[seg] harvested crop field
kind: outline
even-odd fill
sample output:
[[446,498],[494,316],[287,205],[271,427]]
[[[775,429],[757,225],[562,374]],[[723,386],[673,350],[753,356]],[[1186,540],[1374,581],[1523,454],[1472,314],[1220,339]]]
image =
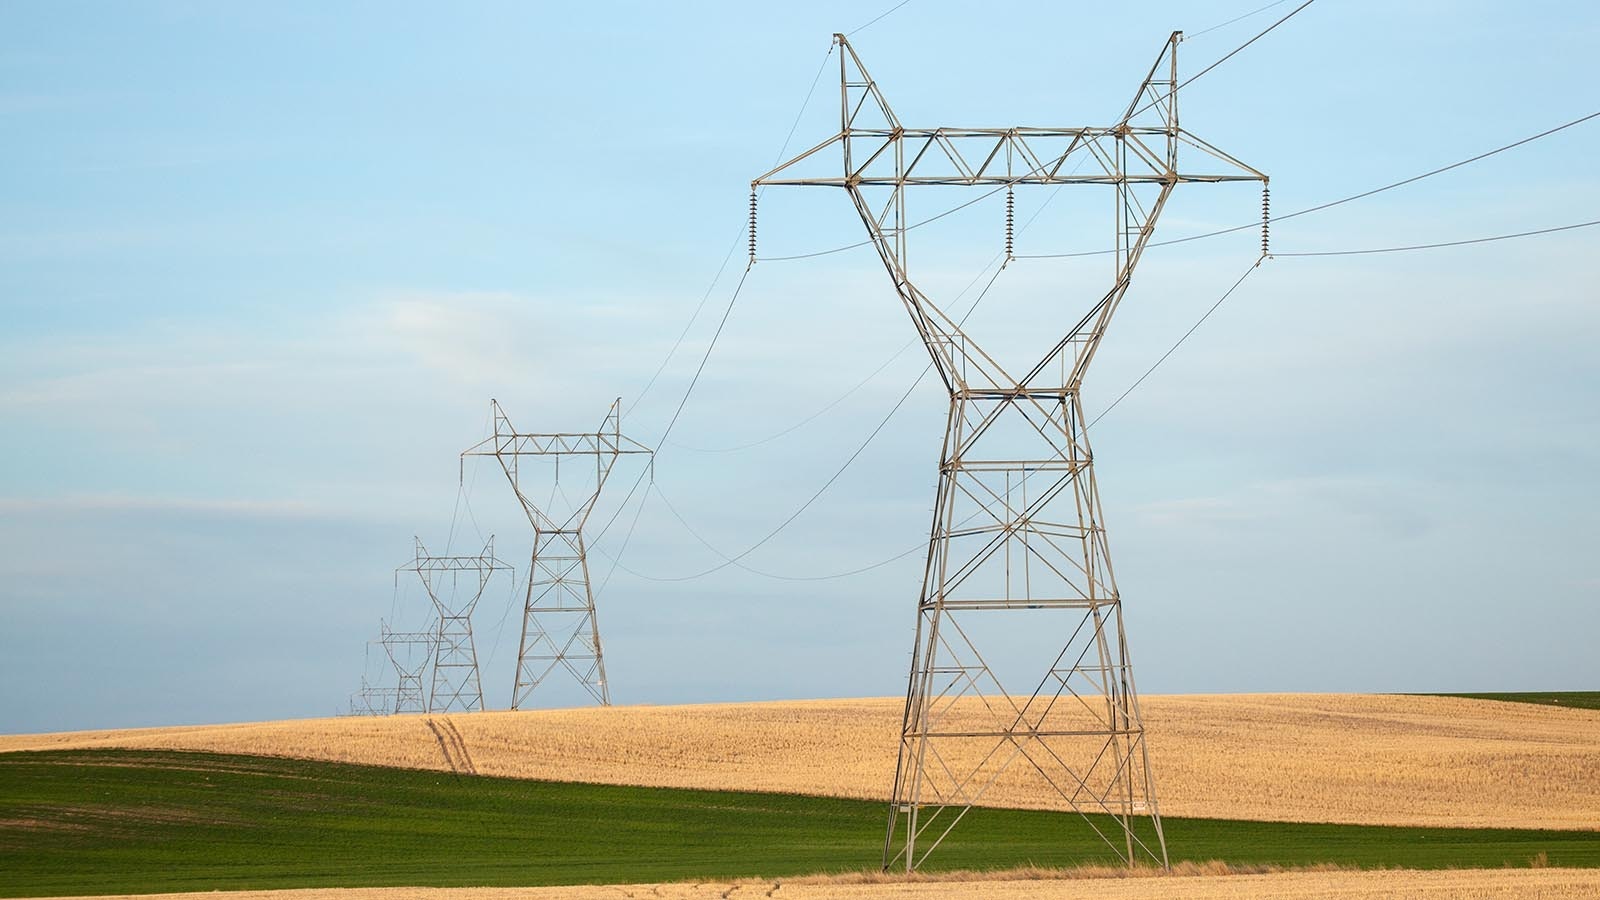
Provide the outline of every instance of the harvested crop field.
[[[777,900],[924,900],[956,896],[978,900],[1067,900],[1087,896],[1112,900],[1226,900],[1269,897],[1279,900],[1383,900],[1398,896],[1423,900],[1576,900],[1600,896],[1600,870],[1570,869],[1524,870],[1369,871],[1289,872],[1259,875],[1229,875],[1108,880],[1014,880],[870,884],[845,884],[823,880],[724,882],[688,884],[577,886],[546,888],[409,888],[323,889],[205,893],[216,900],[602,900],[634,898],[657,900],[703,900],[771,897]],[[194,900],[198,894],[144,894],[138,900]]]
[[[1393,825],[1594,829],[1600,822],[1600,711],[1445,697],[1380,695],[1187,695],[1145,697],[1143,704],[1164,814],[1187,817]],[[437,717],[344,718],[196,727],[0,737],[0,750],[130,747],[261,754],[565,781],[725,790],[770,791],[881,800],[892,775],[900,700],[887,698],[483,713]],[[995,805],[1049,809],[1048,799],[1020,780],[999,785],[988,795]]]

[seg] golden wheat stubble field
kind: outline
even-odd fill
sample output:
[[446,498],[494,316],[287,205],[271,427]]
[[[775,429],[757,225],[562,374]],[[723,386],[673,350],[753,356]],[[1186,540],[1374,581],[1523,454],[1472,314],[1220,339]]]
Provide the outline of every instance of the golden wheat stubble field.
[[[1287,872],[1257,875],[1214,875],[1203,877],[1157,877],[1125,879],[1007,880],[872,884],[843,884],[827,879],[799,879],[791,881],[712,882],[696,884],[570,886],[539,888],[396,888],[254,891],[207,894],[227,900],[620,900],[703,900],[771,897],[775,900],[932,900],[955,897],[979,900],[1067,900],[1092,896],[1098,900],[1236,900],[1270,898],[1277,900],[1387,900],[1398,896],[1418,900],[1576,900],[1600,897],[1600,870],[1571,869],[1499,870]],[[194,894],[139,895],[138,900],[193,900]]]
[[[1600,711],[1451,698],[1378,695],[1182,695],[1143,699],[1162,811],[1173,816],[1367,824],[1586,829],[1600,828]],[[885,698],[481,713],[428,717],[340,718],[213,726],[0,737],[0,751],[84,747],[170,748],[276,755],[432,769],[463,768],[487,775],[637,785],[766,791],[883,799],[892,774],[901,700]],[[993,805],[1049,808],[1050,800],[1018,770],[988,795]]]

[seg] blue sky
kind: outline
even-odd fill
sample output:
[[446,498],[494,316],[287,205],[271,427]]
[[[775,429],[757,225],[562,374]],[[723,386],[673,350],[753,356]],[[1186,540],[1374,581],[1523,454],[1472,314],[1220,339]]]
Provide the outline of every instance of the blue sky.
[[[467,468],[471,515],[457,515],[459,452],[485,435],[491,396],[526,430],[590,428],[621,395],[625,432],[654,445],[690,381],[743,262],[740,250],[650,394],[633,403],[686,324],[743,224],[749,179],[770,168],[793,125],[791,151],[825,138],[838,119],[831,69],[801,112],[833,31],[858,28],[889,4],[479,5],[450,11],[422,4],[6,4],[0,20],[0,585],[0,731],[329,715],[357,685],[380,617],[420,626],[426,602],[392,581],[413,539],[463,552],[493,531],[501,557],[525,567],[527,528],[493,470]],[[1143,691],[1592,689],[1598,678],[1600,435],[1596,229],[1428,253],[1270,260],[1182,348],[1096,428],[1097,471]],[[673,433],[623,559],[599,598],[614,700],[628,703],[901,693],[920,566],[915,554],[854,577],[796,583],[728,569],[698,580],[663,582],[717,564],[660,497],[722,551],[737,552],[784,520],[832,474],[916,378],[925,361],[877,260],[864,248],[805,261],[757,264]],[[1184,125],[1272,176],[1274,210],[1291,211],[1407,177],[1595,112],[1592,57],[1600,13],[1582,4],[1320,2],[1183,91]],[[1136,12],[1050,2],[982,16],[969,5],[916,0],[851,39],[906,125],[1103,125],[1119,114],[1170,30],[1199,32],[1257,7],[1250,2],[1142,3]],[[1452,173],[1275,227],[1276,250],[1425,244],[1595,219],[1598,120]],[[821,499],[745,562],[778,575],[834,574],[884,561],[917,544],[926,531],[945,402],[930,379]],[[1091,412],[1104,407],[1171,345],[1254,259],[1256,235],[1245,233],[1150,251],[1084,392]],[[1000,246],[1000,198],[991,198],[921,231],[911,250],[925,289],[948,297],[973,280]],[[761,253],[776,256],[851,244],[864,237],[843,194],[795,190],[762,197]],[[1051,299],[1104,285],[1104,263],[1026,259],[1008,268],[985,303],[998,325],[1053,328]],[[1019,254],[1098,249],[1105,195],[1060,195],[1018,239]],[[1249,222],[1259,202],[1251,188],[1196,186],[1177,192],[1157,239]],[[492,587],[476,618],[490,706],[508,702],[517,618],[508,583]],[[1193,74],[1293,7],[1290,3],[1186,41],[1180,65]],[[621,525],[597,543],[598,578],[621,547]],[[622,470],[597,518],[608,521],[635,473]],[[913,212],[932,214],[971,197],[934,191]],[[1018,192],[1020,218],[1039,212],[1048,195]]]

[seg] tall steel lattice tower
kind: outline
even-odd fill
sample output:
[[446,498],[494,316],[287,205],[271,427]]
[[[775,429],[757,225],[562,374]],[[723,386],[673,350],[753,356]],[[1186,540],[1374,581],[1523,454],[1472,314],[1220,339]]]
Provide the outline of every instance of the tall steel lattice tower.
[[[1182,33],[1173,33],[1121,118],[1107,127],[903,128],[844,35],[834,35],[840,56],[840,132],[752,182],[752,196],[763,185],[840,186],[850,197],[949,394],[949,409],[885,843],[884,867],[918,867],[975,805],[1016,802],[1070,809],[1129,866],[1140,860],[1166,866],[1167,855],[1078,389],[1173,188],[1181,182],[1267,181],[1265,176],[1178,127],[1176,52]],[[1006,255],[1012,252],[1012,190],[1016,185],[1103,185],[1115,192],[1113,281],[1074,321],[1027,323],[1031,330],[1068,328],[1044,355],[1002,361],[985,350],[952,313],[913,284],[907,259],[908,186],[987,186],[1007,192]],[[1012,647],[1048,634],[1048,651],[1019,660]],[[1179,170],[1179,148],[1204,157],[1206,171]],[[834,147],[842,151],[842,172],[826,163]]]
[[[611,705],[583,533],[584,526],[618,457],[631,454],[653,454],[652,450],[620,434],[620,398],[612,404],[600,428],[594,433],[518,433],[497,402],[491,400],[494,434],[461,455],[496,457],[535,533],[525,601],[523,624],[511,709],[520,709],[534,690],[557,668],[566,669],[598,704]],[[524,461],[536,458],[546,464],[530,481],[548,482],[549,500],[536,504],[524,479]],[[562,484],[562,459],[592,457],[594,463],[567,464],[567,481],[579,484],[570,494]]]
[[470,619],[495,571],[511,571],[512,567],[494,557],[494,540],[492,535],[480,553],[474,556],[432,556],[417,537],[413,560],[397,569],[397,577],[400,572],[414,572],[422,583],[437,614],[437,631],[433,642],[432,677],[426,710],[431,712],[478,711],[484,709],[479,666]]
[[429,711],[429,698],[424,689],[424,678],[433,656],[439,634],[427,632],[396,632],[389,629],[387,622],[380,622],[380,641],[397,675],[396,697],[392,712],[401,713],[413,712],[420,713]]

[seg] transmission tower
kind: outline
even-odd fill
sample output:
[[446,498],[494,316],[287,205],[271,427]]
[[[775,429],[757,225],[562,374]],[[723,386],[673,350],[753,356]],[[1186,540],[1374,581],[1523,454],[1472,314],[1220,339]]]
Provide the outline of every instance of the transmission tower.
[[387,622],[380,622],[380,641],[398,676],[395,701],[393,711],[397,713],[416,712],[429,712],[429,698],[424,689],[424,677],[429,665],[433,660],[434,649],[439,640],[438,632],[394,632],[389,629]]
[[414,559],[396,571],[417,573],[437,613],[437,633],[433,638],[432,677],[426,712],[479,711],[484,709],[479,668],[471,624],[471,616],[494,572],[513,568],[494,557],[493,540],[492,535],[477,556],[431,556],[419,539],[415,539]]
[[361,689],[350,697],[351,716],[379,716],[388,715],[394,712],[398,692],[392,688],[383,688],[371,686],[363,676]]
[[[497,459],[535,532],[511,709],[520,709],[532,692],[558,667],[566,669],[600,705],[611,705],[582,529],[615,463],[621,455],[654,453],[650,448],[620,434],[620,398],[612,404],[600,428],[594,433],[518,433],[496,401],[491,401],[494,435],[463,452],[462,456],[492,456]],[[535,479],[548,484],[550,498],[542,504],[535,503],[522,471],[525,461],[536,458],[544,463]],[[568,481],[577,480],[580,486],[569,495],[562,483],[562,459],[592,457],[594,463],[567,464]]]
[[[994,786],[1023,784],[1075,812],[1129,866],[1142,859],[1165,867],[1167,855],[1078,389],[1174,186],[1185,182],[1268,181],[1266,176],[1178,127],[1176,52],[1182,33],[1172,34],[1122,117],[1109,127],[903,128],[844,35],[834,35],[840,53],[841,131],[752,182],[752,226],[756,191],[762,185],[841,186],[851,199],[949,394],[949,408],[884,850],[884,867],[916,868]],[[956,317],[912,283],[907,262],[908,186],[986,186],[1007,192],[1006,256],[1012,260],[1014,186],[1100,184],[1115,192],[1113,280],[1043,356],[1001,360],[979,345]],[[1010,648],[1049,635],[1048,651],[1020,661]],[[1204,156],[1205,170],[1179,170],[1179,148]],[[842,150],[843,171],[826,161]]]

